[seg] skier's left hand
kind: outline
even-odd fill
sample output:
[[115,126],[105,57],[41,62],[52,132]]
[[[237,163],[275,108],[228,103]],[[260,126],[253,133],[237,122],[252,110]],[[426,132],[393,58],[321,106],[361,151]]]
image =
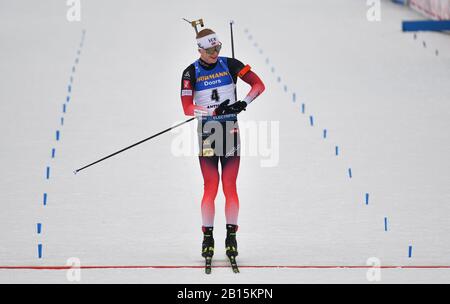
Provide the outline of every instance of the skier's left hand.
[[247,104],[245,101],[238,101],[228,107],[231,113],[234,114],[239,114],[241,112],[246,110]]
[[237,114],[238,114],[247,108],[247,103],[244,101],[238,101],[230,105],[229,104],[229,100],[227,100],[221,104],[220,105],[215,111],[215,115]]

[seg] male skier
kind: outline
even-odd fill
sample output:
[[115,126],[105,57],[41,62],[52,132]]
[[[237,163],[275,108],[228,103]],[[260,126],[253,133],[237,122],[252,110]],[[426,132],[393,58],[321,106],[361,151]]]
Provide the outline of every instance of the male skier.
[[[236,236],[238,224],[239,201],[236,188],[236,181],[238,173],[240,160],[240,147],[239,128],[237,122],[237,115],[242,111],[258,96],[264,91],[265,87],[262,81],[251,69],[249,65],[245,65],[240,61],[233,58],[219,57],[220,50],[222,45],[214,31],[210,29],[202,29],[196,37],[200,58],[186,68],[182,73],[181,90],[181,97],[184,113],[190,116],[199,116],[198,132],[200,149],[199,160],[204,182],[204,192],[201,204],[203,240],[202,247],[202,255],[206,260],[206,273],[211,273],[211,260],[214,253],[214,242],[213,233],[215,209],[215,200],[217,193],[220,179],[218,165],[220,160],[222,171],[222,187],[226,199],[225,208],[227,236],[225,242],[226,254],[230,260],[234,272],[239,272],[235,260],[238,254]],[[238,76],[252,87],[244,100],[237,100],[235,93]]]

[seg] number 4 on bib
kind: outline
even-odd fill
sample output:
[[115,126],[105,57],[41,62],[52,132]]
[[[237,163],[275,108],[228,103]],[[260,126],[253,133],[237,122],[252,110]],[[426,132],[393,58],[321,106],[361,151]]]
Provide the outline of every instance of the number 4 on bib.
[[219,97],[217,89],[215,89],[212,91],[211,100],[218,101],[219,101]]

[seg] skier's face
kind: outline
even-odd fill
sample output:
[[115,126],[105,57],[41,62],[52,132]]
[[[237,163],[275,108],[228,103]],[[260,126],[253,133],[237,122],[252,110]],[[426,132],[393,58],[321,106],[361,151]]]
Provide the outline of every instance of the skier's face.
[[218,46],[211,48],[207,50],[199,48],[199,50],[201,57],[202,60],[210,64],[213,64],[217,62],[219,54],[221,47],[221,45],[218,45]]

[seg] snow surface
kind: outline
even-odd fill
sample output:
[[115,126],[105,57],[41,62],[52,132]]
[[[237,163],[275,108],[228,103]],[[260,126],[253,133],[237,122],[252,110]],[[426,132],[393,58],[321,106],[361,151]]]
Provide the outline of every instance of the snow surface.
[[[242,122],[280,121],[279,165],[267,168],[261,166],[262,157],[242,156],[238,184],[240,198],[239,263],[246,266],[277,265],[365,265],[370,256],[379,258],[382,265],[450,265],[450,144],[448,131],[450,124],[450,36],[440,33],[401,33],[401,21],[422,18],[418,14],[384,0],[381,5],[381,22],[368,22],[366,1],[353,0],[253,1],[143,1],[82,1],[82,22],[67,22],[65,1],[0,0],[0,124],[1,130],[0,173],[0,266],[46,266],[65,265],[68,258],[78,257],[83,265],[202,265],[200,202],[203,184],[196,156],[175,157],[170,150],[175,134],[166,134],[75,175],[75,169],[184,120],[179,94],[181,72],[198,57],[192,28],[180,18],[204,18],[206,25],[216,30],[224,44],[222,55],[230,57],[229,20],[234,20],[236,58],[250,65],[266,84],[266,91],[239,117]],[[82,270],[82,283],[115,282],[163,283],[269,283],[351,282],[367,284],[366,269],[271,269],[243,268],[238,276],[228,268],[216,268],[209,277],[196,268],[176,269]],[[450,269],[382,269],[382,282],[450,282]],[[0,270],[0,283],[67,283],[66,271]],[[223,245],[225,233],[224,198],[220,192],[216,202],[216,265],[227,265]],[[238,90],[242,99],[249,87],[240,82]],[[65,103],[71,75],[73,79],[70,101]],[[37,257],[37,244],[43,244],[43,259]],[[36,223],[43,223],[42,234],[37,235]],[[50,180],[46,180],[46,166],[51,168]],[[47,206],[43,206],[43,193],[48,193]],[[82,29],[87,33],[81,49]],[[56,150],[55,159],[50,158],[52,147]],[[55,140],[56,130],[60,130],[60,141]],[[369,193],[369,204],[365,205],[365,193]],[[309,116],[314,116],[314,126],[310,126]],[[352,178],[348,178],[347,168],[352,168]],[[327,129],[327,139],[322,138],[323,129]],[[388,232],[384,226],[385,216],[388,220]],[[337,144],[340,154],[334,155]]]

